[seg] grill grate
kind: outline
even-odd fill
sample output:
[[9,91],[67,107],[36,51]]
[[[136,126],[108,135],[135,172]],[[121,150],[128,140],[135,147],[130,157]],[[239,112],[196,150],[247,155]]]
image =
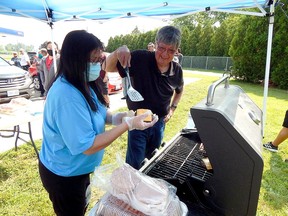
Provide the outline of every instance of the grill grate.
[[180,136],[175,142],[171,144],[172,146],[167,152],[163,152],[161,156],[150,166],[152,168],[146,174],[152,177],[165,179],[166,178],[176,178],[182,183],[184,182],[187,176],[194,178],[201,181],[205,181],[213,175],[213,173],[209,172],[202,166],[201,161],[203,157],[203,151],[198,150],[200,144],[188,137]]

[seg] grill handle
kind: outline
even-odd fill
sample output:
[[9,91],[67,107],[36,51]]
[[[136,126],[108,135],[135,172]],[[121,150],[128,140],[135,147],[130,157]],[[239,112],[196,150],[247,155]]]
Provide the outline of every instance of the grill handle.
[[218,80],[209,86],[207,97],[207,100],[206,105],[208,106],[212,106],[213,104],[213,100],[216,87],[220,84],[225,81],[225,85],[224,88],[228,88],[229,86],[229,81],[230,75],[226,74],[224,74],[222,78]]

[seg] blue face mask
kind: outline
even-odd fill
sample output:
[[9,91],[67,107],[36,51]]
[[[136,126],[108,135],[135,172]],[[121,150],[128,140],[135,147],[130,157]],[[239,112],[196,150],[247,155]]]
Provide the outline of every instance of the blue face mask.
[[88,78],[89,83],[90,81],[94,81],[99,77],[101,69],[101,66],[99,62],[97,63],[89,63]]

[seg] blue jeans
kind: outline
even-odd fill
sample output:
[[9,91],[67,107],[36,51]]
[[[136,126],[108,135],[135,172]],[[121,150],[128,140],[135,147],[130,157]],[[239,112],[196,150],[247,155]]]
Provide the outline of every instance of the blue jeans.
[[126,163],[127,163],[136,169],[140,169],[142,161],[146,158],[149,159],[152,157],[152,153],[155,149],[159,147],[163,138],[164,134],[165,127],[164,118],[162,118],[158,120],[158,121],[154,126],[145,130],[135,130],[129,131],[128,136],[128,144],[126,156]]

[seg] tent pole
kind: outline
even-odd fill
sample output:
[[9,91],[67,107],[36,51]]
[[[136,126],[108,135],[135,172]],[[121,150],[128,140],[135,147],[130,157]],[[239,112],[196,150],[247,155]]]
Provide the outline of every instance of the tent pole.
[[53,28],[52,24],[50,25],[51,31],[51,39],[52,45],[53,59],[53,63],[55,75],[56,75],[57,71],[56,55],[55,49],[54,36]]
[[56,76],[57,70],[56,58],[55,51],[54,35],[53,30],[53,10],[50,9],[47,4],[45,0],[42,0],[42,3],[45,10],[45,12],[47,19],[47,23],[49,26],[51,30],[51,38],[52,46],[53,60],[54,72]]
[[266,59],[265,78],[264,86],[263,105],[263,109],[262,107],[263,113],[263,129],[262,134],[264,138],[264,134],[266,123],[267,101],[268,93],[269,81],[270,67],[271,59],[272,41],[273,35],[274,17],[275,2],[274,0],[270,7],[269,25],[268,32],[267,51]]

